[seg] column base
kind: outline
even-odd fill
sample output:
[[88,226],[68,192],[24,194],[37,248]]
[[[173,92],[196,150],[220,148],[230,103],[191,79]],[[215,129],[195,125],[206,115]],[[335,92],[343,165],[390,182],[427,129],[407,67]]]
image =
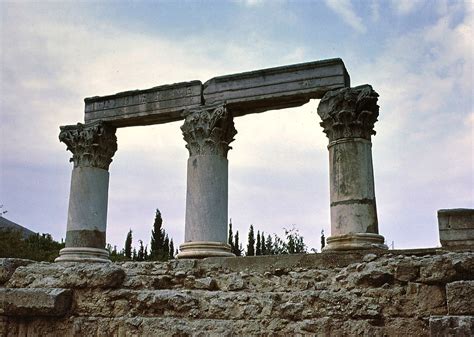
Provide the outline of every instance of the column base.
[[231,248],[229,244],[220,242],[198,241],[194,242],[187,242],[180,245],[180,252],[177,256],[178,259],[194,258],[219,257],[235,257],[235,255],[231,252]]
[[59,253],[61,255],[55,259],[55,262],[89,262],[110,263],[109,254],[107,250],[103,249],[83,247],[68,247],[61,249]]
[[374,249],[389,249],[384,243],[384,237],[378,234],[368,233],[351,233],[348,234],[333,236],[327,238],[327,245],[323,249],[323,251],[353,250]]

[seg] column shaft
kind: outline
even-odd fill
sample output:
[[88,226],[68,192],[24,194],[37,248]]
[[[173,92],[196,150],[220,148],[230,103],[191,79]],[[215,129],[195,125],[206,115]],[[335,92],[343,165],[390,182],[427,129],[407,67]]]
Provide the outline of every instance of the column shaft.
[[327,240],[327,245],[323,250],[337,250],[379,248],[387,249],[384,243],[384,238],[378,234],[378,225],[375,196],[374,179],[371,146],[371,135],[375,134],[373,128],[378,116],[377,94],[369,85],[352,88],[345,88],[327,93],[322,99],[318,108],[318,113],[323,120],[321,124],[330,141],[328,148],[329,152],[329,157],[331,225],[331,235]]
[[331,223],[335,224],[331,234],[334,235],[340,235],[353,232],[356,233],[377,233],[378,229],[375,198],[371,150],[371,143],[365,139],[357,138],[347,138],[332,142],[329,146],[330,179]]
[[61,128],[60,140],[66,143],[73,156],[74,167],[72,171],[66,237],[66,247],[60,251],[60,256],[55,260],[59,262],[63,261],[72,262],[109,262],[108,253],[105,249],[106,241],[107,208],[108,200],[109,176],[108,168],[116,149],[115,129],[99,123],[88,125],[67,126]]
[[227,241],[228,197],[228,166],[227,153],[230,148],[229,144],[236,133],[231,116],[223,105],[211,107],[202,107],[201,109],[189,112],[182,129],[190,155],[188,161],[185,230],[185,242],[180,247],[178,258],[201,258],[213,256],[234,256]]
[[228,163],[227,159],[220,156],[213,155],[207,156],[198,155],[188,158],[187,184],[185,241],[203,241],[226,242],[227,238],[228,200]]

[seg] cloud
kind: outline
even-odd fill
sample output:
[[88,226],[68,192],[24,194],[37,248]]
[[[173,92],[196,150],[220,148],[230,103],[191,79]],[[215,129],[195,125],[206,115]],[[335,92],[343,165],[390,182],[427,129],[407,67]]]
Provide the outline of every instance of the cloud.
[[344,22],[350,26],[355,30],[360,33],[366,33],[366,28],[362,22],[362,19],[356,14],[353,6],[351,0],[325,0],[326,5],[338,15],[342,18]]
[[[351,74],[355,85],[360,78],[373,85],[380,95],[379,103],[381,107],[379,121],[375,126],[377,133],[373,140],[374,161],[380,228],[387,239],[395,240],[397,247],[412,247],[418,244],[417,233],[423,233],[425,242],[438,242],[436,211],[441,208],[473,207],[472,188],[474,184],[472,142],[472,127],[469,123],[472,117],[473,54],[472,29],[472,11],[465,11],[461,19],[457,11],[447,11],[431,24],[399,36],[388,38],[372,62],[353,60],[353,70]],[[407,223],[412,223],[413,227],[407,228]]]
[[391,4],[398,14],[403,15],[407,15],[412,13],[420,7],[424,2],[424,0],[392,0]]
[[254,7],[263,5],[266,1],[264,0],[237,0],[235,1],[239,4],[241,4],[247,7]]
[[372,0],[369,5],[369,6],[371,13],[372,20],[377,23],[379,21],[380,17],[380,5],[379,0]]

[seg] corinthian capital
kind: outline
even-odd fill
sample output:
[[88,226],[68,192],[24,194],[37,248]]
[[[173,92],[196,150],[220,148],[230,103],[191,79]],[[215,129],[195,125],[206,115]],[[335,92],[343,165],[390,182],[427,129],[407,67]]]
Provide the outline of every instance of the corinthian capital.
[[108,125],[102,122],[95,122],[86,125],[82,124],[62,126],[60,128],[59,140],[67,145],[67,150],[71,151],[73,155],[70,161],[74,162],[74,167],[94,167],[108,170],[110,164],[113,156],[117,149],[117,138],[115,134],[116,128]]
[[379,114],[379,106],[377,105],[378,95],[370,85],[364,85],[352,88],[345,88],[327,92],[322,98],[318,107],[318,113],[322,120],[320,124],[323,128],[330,141],[333,141],[341,138],[352,137],[371,139],[371,135],[375,135],[373,128]]
[[189,150],[190,156],[197,155],[220,155],[227,158],[228,149],[232,149],[229,145],[234,139],[237,132],[234,126],[233,119],[223,104],[218,106],[203,107],[196,110],[190,111],[184,123],[181,127],[183,133],[184,139],[187,143],[186,148]]

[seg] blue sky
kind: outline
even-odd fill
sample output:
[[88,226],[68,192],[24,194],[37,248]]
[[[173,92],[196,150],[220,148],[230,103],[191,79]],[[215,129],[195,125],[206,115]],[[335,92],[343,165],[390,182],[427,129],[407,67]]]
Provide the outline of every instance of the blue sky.
[[[215,76],[269,67],[336,57],[343,58],[354,85],[370,83],[379,94],[380,115],[373,143],[375,180],[380,233],[399,248],[439,246],[436,213],[439,208],[473,207],[473,51],[473,3],[468,1],[266,1],[243,1],[163,1],[1,2],[0,143],[0,201],[8,211],[6,217],[36,231],[51,233],[57,240],[65,236],[71,166],[65,145],[58,142],[59,126],[83,121],[83,98],[128,90],[197,79],[203,82]],[[240,117],[235,120],[238,134],[229,155],[229,214],[243,238],[251,224],[268,233],[283,234],[282,228],[295,224],[310,248],[319,248],[319,234],[322,228],[329,234],[329,199],[327,142],[316,115],[317,100],[302,107]],[[121,248],[130,227],[136,239],[149,240],[155,208],[160,208],[164,217],[164,226],[178,245],[184,240],[184,225],[187,151],[177,122],[164,125],[119,129],[117,150],[111,169],[107,241]]]

